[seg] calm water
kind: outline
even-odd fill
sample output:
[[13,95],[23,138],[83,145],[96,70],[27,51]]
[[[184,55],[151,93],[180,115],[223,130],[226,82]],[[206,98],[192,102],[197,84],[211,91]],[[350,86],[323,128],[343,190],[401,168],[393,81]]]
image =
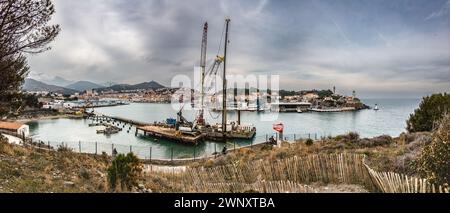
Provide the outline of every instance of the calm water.
[[[321,135],[335,135],[355,131],[365,138],[385,134],[397,136],[406,129],[406,120],[409,116],[420,103],[420,99],[368,99],[363,102],[370,106],[379,105],[380,111],[364,110],[356,112],[324,113],[279,113],[276,121],[264,121],[263,117],[278,115],[267,113],[243,112],[241,118],[243,123],[253,123],[257,129],[257,136],[253,143],[262,142],[267,134],[273,134],[272,125],[276,122],[283,122],[285,126],[285,135],[294,134],[305,137],[309,133]],[[210,142],[202,143],[196,147],[188,146],[162,140],[156,141],[152,138],[139,136],[135,137],[133,127],[128,134],[128,126],[124,127],[125,131],[109,136],[95,134],[96,127],[87,127],[91,120],[73,119],[57,119],[55,120],[46,120],[30,123],[30,130],[33,138],[52,143],[64,142],[78,151],[80,147],[78,141],[82,141],[81,148],[82,152],[93,152],[95,148],[95,142],[98,142],[97,146],[98,152],[104,151],[110,153],[112,149],[112,143],[119,152],[128,152],[132,144],[132,151],[143,157],[150,158],[150,151],[153,158],[170,159],[173,153],[174,158],[193,157],[195,151],[195,156],[210,154],[215,150],[220,151],[224,145],[231,148],[235,145],[232,141],[226,144]],[[175,118],[176,110],[169,104],[139,104],[135,103],[129,105],[94,109],[100,113],[127,118],[144,122],[162,121],[170,117]],[[220,123],[221,116],[213,111],[205,114],[208,123]],[[184,116],[190,120],[194,120],[196,112],[185,107]],[[238,141],[235,146],[250,145],[251,141]],[[236,113],[229,113],[229,120],[237,119]]]

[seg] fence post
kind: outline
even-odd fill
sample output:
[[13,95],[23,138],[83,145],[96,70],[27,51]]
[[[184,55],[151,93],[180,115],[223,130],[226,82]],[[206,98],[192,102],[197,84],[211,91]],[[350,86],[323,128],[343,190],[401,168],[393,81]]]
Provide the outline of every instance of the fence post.
[[132,153],[132,145],[130,145],[130,153]]
[[114,153],[114,144],[112,144],[111,154],[113,157]]
[[81,153],[81,141],[79,141],[79,153]]
[[296,142],[296,134],[294,134],[294,142]]
[[311,133],[308,133],[308,138],[311,139]]
[[48,149],[50,149],[50,141],[48,141]]
[[149,150],[150,152],[149,151],[150,156],[149,154],[150,163],[152,160],[152,148],[151,146]]
[[315,140],[319,139],[317,137],[317,133],[315,133]]
[[95,153],[97,156],[97,142],[95,142]]

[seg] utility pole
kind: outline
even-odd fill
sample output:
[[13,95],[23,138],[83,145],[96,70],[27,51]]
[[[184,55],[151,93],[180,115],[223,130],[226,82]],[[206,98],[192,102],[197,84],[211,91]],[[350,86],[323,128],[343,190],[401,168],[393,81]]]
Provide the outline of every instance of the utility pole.
[[226,102],[227,94],[226,89],[227,89],[226,70],[227,54],[227,50],[229,39],[228,41],[229,24],[231,20],[228,17],[225,21],[226,23],[225,40],[224,55],[224,59],[223,64],[224,62],[223,71],[223,101],[222,120],[222,125],[223,137],[224,141],[226,141],[227,125],[227,108],[226,110],[227,100]]

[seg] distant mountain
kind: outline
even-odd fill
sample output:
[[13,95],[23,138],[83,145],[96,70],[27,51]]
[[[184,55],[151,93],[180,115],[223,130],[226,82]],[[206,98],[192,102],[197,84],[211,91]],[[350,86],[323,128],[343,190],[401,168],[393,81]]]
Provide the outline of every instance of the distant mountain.
[[24,85],[22,86],[22,90],[29,91],[39,91],[56,92],[64,94],[73,94],[79,91],[71,89],[69,89],[64,87],[47,84],[30,78],[26,78],[25,81]]
[[151,82],[146,82],[138,84],[133,85],[125,84],[121,84],[113,85],[113,86],[101,89],[102,90],[111,90],[111,89],[115,91],[132,90],[147,90],[151,89],[154,90],[159,89],[166,88],[166,87],[154,81],[149,81]]
[[52,85],[63,87],[65,87],[66,86],[74,83],[74,81],[71,81],[58,76],[56,76],[51,79],[47,80],[41,80],[42,82],[47,84]]
[[79,91],[84,91],[94,89],[103,88],[104,86],[88,81],[79,81],[72,84],[66,86],[66,88],[67,88]]

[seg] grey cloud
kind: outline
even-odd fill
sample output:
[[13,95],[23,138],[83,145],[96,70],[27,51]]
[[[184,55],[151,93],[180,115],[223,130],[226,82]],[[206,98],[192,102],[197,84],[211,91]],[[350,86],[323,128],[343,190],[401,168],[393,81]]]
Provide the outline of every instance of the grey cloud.
[[[194,65],[199,64],[202,23],[208,21],[210,26],[208,53],[209,62],[216,56],[225,16],[232,18],[230,31],[229,72],[239,74],[281,74],[281,87],[292,89],[308,87],[328,87],[335,85],[346,90],[358,89],[364,94],[384,94],[392,90],[420,94],[424,91],[448,91],[450,59],[450,33],[447,27],[450,23],[449,16],[445,9],[449,1],[368,1],[364,0],[350,1],[293,1],[253,0],[249,1],[227,0],[214,1],[202,0],[185,1],[177,0],[82,0],[78,1],[56,0],[57,13],[53,21],[60,24],[63,30],[50,52],[28,57],[33,72],[60,76],[75,80],[93,80],[102,79],[125,83],[134,83],[153,80],[169,85],[172,77],[178,74],[192,75]],[[376,87],[383,84],[383,89]]]

